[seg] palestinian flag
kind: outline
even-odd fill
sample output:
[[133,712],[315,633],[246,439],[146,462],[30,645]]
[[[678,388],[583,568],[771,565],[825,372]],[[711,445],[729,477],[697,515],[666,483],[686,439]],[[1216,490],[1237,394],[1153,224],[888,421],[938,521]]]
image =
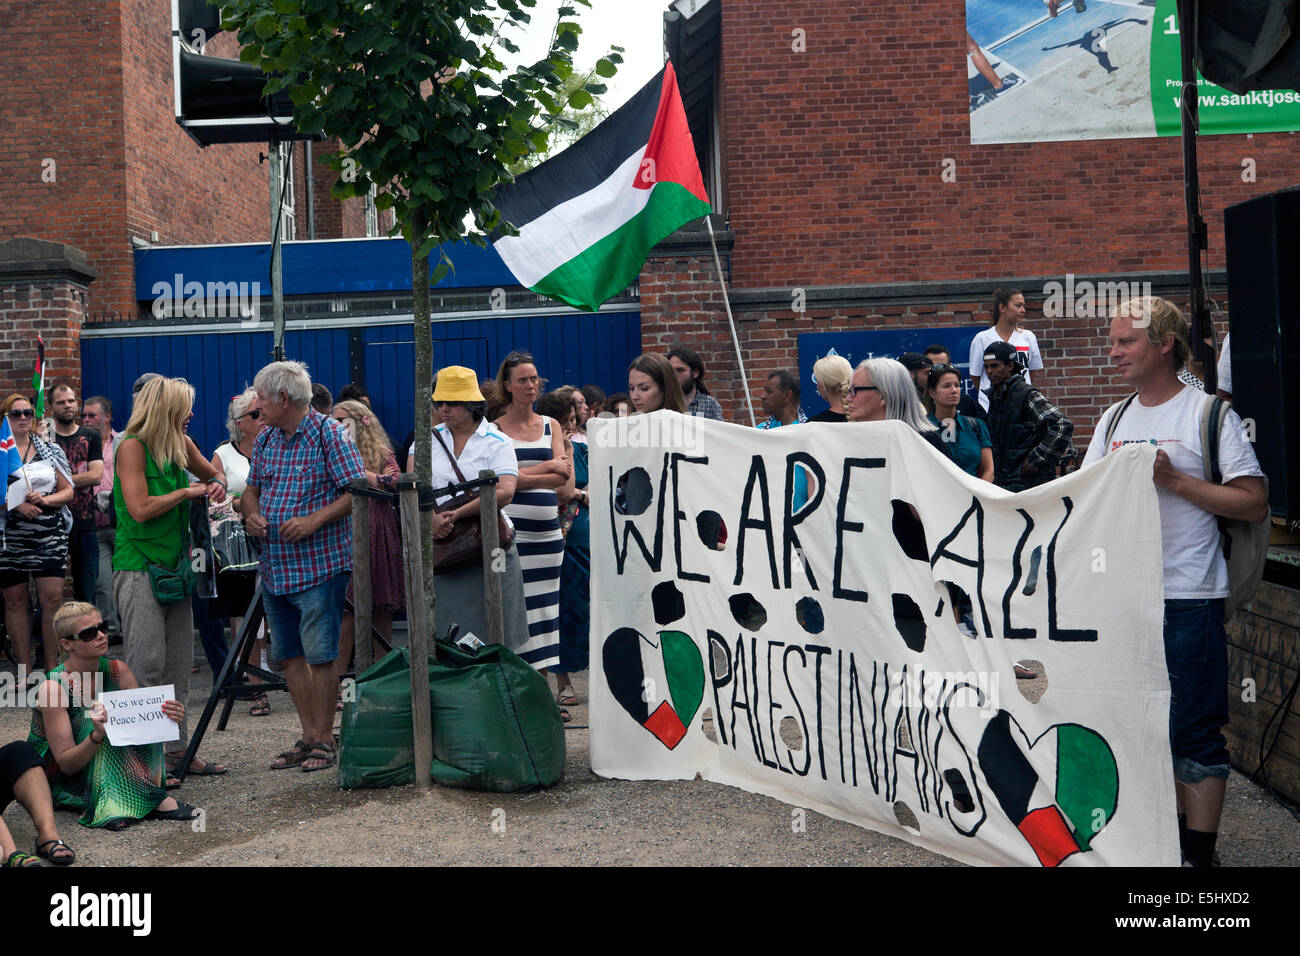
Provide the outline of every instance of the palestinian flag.
[[34,399],[35,419],[44,418],[45,367],[45,352],[43,340],[38,333],[37,351],[38,352],[34,367],[32,387],[35,393]]
[[523,174],[497,194],[495,204],[505,220],[519,229],[519,236],[494,238],[493,245],[522,286],[590,312],[631,284],[641,270],[651,247],[686,223],[711,213],[672,65],[668,64],[653,80],[591,132],[552,159]]

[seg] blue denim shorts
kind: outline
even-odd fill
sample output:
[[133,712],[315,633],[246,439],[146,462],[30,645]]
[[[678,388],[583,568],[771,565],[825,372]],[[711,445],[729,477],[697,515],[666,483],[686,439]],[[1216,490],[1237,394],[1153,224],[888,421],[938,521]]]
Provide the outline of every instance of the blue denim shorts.
[[272,657],[279,662],[305,656],[308,664],[317,665],[333,662],[338,656],[338,645],[345,594],[352,574],[346,572],[334,576],[307,590],[283,595],[275,595],[263,590],[263,605],[271,637]]
[[1227,777],[1229,773],[1229,757],[1221,728],[1229,721],[1226,634],[1224,627],[1224,600],[1165,600],[1164,605],[1164,644],[1171,687],[1170,736],[1176,780],[1185,783],[1196,783],[1208,776]]

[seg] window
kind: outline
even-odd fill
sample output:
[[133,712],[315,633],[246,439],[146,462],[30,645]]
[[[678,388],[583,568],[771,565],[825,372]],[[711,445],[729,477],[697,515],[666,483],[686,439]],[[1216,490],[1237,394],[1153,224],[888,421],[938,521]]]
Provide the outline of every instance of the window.
[[377,196],[377,186],[372,183],[364,201],[365,217],[365,233],[367,237],[377,237],[381,235],[379,224],[379,216],[375,201]]
[[296,229],[295,178],[293,164],[293,141],[281,144],[278,148],[280,157],[282,190],[281,197],[281,241],[294,241],[296,237]]

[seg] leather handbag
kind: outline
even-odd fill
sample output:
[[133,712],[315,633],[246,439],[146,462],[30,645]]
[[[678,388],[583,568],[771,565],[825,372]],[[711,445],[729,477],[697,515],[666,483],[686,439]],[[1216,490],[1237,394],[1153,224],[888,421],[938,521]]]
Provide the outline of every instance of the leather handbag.
[[[434,572],[445,572],[467,565],[481,562],[483,554],[481,523],[478,514],[472,514],[455,521],[451,534],[447,538],[433,540]],[[434,507],[436,512],[442,514],[453,511],[465,505],[479,500],[479,492],[464,492],[453,497],[443,505]],[[499,510],[497,516],[500,547],[504,549],[510,547],[512,536],[510,528]],[[449,448],[435,428],[433,435],[446,454],[460,483],[467,481]]]

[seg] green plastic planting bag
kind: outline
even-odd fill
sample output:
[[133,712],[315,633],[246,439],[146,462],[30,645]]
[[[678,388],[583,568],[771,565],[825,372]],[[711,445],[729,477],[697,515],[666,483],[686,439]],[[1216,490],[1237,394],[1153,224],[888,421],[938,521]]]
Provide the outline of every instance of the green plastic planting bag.
[[[447,786],[503,792],[550,785],[561,779],[565,757],[564,729],[546,679],[507,648],[489,645],[473,653],[439,641],[428,664],[433,732],[432,778]],[[393,651],[357,678],[355,700],[345,703],[341,730],[340,787],[345,788],[393,786],[414,781],[408,650]]]
[[340,732],[339,782],[342,789],[387,787],[414,782],[409,650],[401,648],[386,655],[355,679],[355,699],[345,701]]
[[431,776],[445,786],[501,792],[507,792],[554,784],[561,778],[565,759],[565,730],[546,678],[504,646],[491,644],[472,652],[441,641],[436,646],[438,668],[430,671],[434,741]]

